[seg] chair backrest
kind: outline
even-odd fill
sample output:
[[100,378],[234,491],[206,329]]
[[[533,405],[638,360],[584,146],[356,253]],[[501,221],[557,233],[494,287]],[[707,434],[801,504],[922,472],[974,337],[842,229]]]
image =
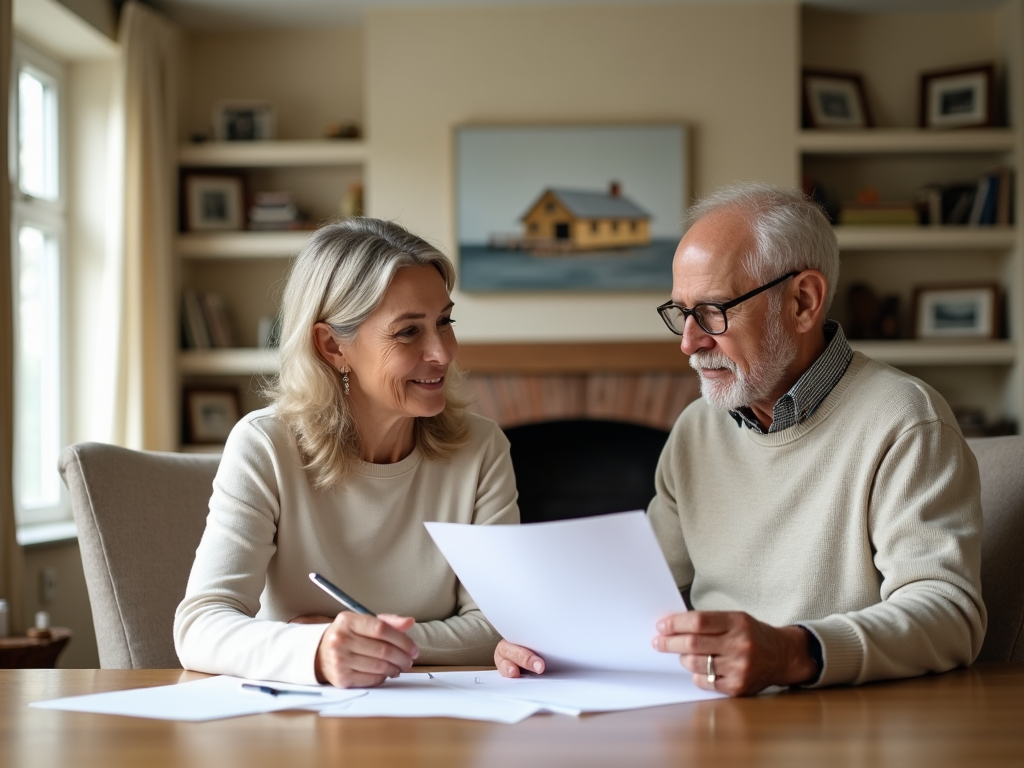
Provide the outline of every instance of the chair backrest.
[[980,470],[984,527],[982,541],[982,593],[988,612],[988,630],[978,661],[997,662],[1024,662],[1024,546],[1024,436],[973,438],[967,441],[978,460]]
[[655,494],[654,479],[657,462],[668,435],[667,431],[644,425],[614,421],[581,419],[549,421],[511,427],[504,431],[511,444],[511,456],[516,476],[522,523],[583,517],[646,508]]
[[183,597],[197,547],[204,530],[213,479],[221,457],[214,455],[140,452],[98,443],[81,443],[65,448],[60,457],[60,472],[70,493],[97,638],[101,668],[180,668],[173,642],[173,620],[175,609]]

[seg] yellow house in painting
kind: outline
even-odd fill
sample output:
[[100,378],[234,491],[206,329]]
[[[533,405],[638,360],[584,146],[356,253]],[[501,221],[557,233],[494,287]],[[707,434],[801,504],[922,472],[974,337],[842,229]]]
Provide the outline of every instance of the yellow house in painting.
[[524,225],[524,247],[564,251],[589,250],[646,245],[650,243],[650,214],[622,195],[620,185],[613,181],[607,192],[581,191],[549,187],[521,218]]

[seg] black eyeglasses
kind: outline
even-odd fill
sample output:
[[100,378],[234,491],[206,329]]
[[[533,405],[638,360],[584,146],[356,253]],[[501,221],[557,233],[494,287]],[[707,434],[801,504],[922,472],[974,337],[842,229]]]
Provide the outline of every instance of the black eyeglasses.
[[739,297],[725,303],[711,302],[698,303],[692,309],[675,304],[671,300],[657,307],[657,311],[670,331],[677,335],[683,334],[687,317],[692,315],[700,327],[709,335],[719,335],[724,333],[728,327],[726,311],[800,273],[800,270],[790,272]]

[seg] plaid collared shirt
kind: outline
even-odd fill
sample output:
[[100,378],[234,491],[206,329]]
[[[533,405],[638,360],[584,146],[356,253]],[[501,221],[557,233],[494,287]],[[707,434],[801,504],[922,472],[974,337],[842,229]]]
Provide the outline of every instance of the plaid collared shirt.
[[[853,352],[838,322],[834,320],[827,320],[822,328],[828,343],[824,352],[798,380],[789,391],[776,402],[773,408],[773,421],[767,433],[776,433],[802,422],[810,417],[843,376],[853,357]],[[766,434],[750,407],[744,406],[729,412],[741,428],[743,424],[760,434]]]

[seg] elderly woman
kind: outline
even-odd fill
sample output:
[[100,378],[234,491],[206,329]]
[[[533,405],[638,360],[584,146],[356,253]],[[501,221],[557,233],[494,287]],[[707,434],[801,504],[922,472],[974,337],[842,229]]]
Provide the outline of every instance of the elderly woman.
[[[435,248],[395,224],[371,219],[351,219],[314,232],[294,263],[284,292],[280,375],[269,407],[249,414],[231,431],[214,484],[207,524],[174,626],[177,653],[185,669],[299,683],[327,682],[342,687],[375,686],[414,664],[489,664],[499,638],[455,576],[425,530],[424,520],[494,525],[518,523],[517,497],[507,441],[495,423],[467,413],[455,393],[459,378],[450,293],[455,278],[451,262]],[[339,606],[308,579],[309,572],[319,572],[379,615],[338,612]]]

